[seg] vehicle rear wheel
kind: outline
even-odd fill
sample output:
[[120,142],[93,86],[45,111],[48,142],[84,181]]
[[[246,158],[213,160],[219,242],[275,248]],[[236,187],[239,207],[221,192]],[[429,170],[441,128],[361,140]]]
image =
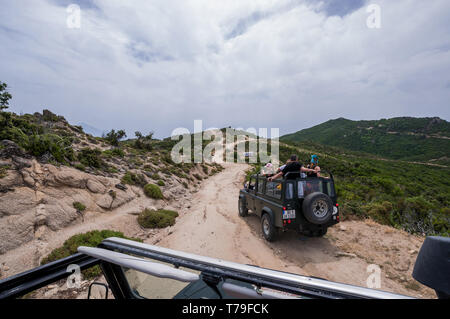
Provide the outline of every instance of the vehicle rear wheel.
[[331,199],[328,195],[322,193],[317,192],[310,194],[304,199],[302,206],[303,212],[306,219],[310,222],[317,225],[322,225],[327,223],[332,217],[333,207],[333,203]]
[[241,198],[239,198],[239,205],[238,203],[239,209],[239,216],[244,217],[246,217],[248,214],[248,210],[246,206],[245,201]]
[[262,232],[265,239],[270,242],[274,241],[276,232],[276,229],[271,218],[269,214],[265,213],[261,218],[261,222]]

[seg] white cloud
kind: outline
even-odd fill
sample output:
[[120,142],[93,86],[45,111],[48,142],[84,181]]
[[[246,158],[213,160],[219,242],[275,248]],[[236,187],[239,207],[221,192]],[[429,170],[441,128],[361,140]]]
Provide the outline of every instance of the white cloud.
[[449,27],[450,3],[445,0],[422,1],[418,0],[377,1],[382,10],[382,29],[368,29],[366,25],[367,14],[365,6],[344,15],[330,16],[319,2],[282,0],[226,1],[199,0],[181,1],[137,1],[97,0],[94,8],[82,4],[82,25],[80,30],[66,28],[67,11],[53,0],[4,1],[0,15],[0,79],[12,87],[14,111],[32,112],[47,107],[75,122],[84,122],[102,129],[125,128],[130,136],[136,130],[146,131],[155,130],[160,137],[169,135],[173,129],[180,126],[192,129],[193,119],[202,119],[207,127],[239,126],[244,127],[280,127],[283,134],[341,116],[356,119],[365,119],[405,115],[450,117],[448,102],[450,98],[450,48]]

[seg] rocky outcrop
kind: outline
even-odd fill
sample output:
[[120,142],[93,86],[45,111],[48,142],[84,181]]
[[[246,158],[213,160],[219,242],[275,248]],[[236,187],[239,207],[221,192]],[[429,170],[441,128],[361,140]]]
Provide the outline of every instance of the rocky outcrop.
[[72,168],[64,167],[59,168],[49,164],[41,165],[35,160],[18,157],[13,157],[7,164],[11,167],[6,176],[0,180],[0,254],[20,246],[36,238],[40,238],[46,230],[57,231],[75,223],[81,223],[84,219],[83,213],[77,211],[73,206],[75,202],[82,203],[89,210],[102,212],[120,207],[136,198],[137,194],[131,189],[120,190],[114,187],[120,182],[116,179],[88,174]]

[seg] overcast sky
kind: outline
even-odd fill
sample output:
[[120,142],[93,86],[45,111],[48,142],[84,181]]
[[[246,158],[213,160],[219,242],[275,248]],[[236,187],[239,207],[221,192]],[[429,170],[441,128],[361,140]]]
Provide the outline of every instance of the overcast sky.
[[[446,0],[328,0],[324,1],[306,0],[126,0],[0,0],[0,81],[7,82],[13,95],[11,111],[29,113],[48,108],[75,124],[82,122],[104,130],[113,128],[126,130],[130,138],[137,129],[143,132],[155,131],[157,137],[166,137],[177,127],[193,128],[194,120],[202,119],[205,127],[280,128],[281,134],[290,133],[338,117],[354,119],[377,119],[398,116],[437,116],[450,120],[450,1]],[[81,8],[81,29],[67,28],[67,5],[77,3]],[[369,28],[367,7],[374,2],[381,8],[381,28]]]

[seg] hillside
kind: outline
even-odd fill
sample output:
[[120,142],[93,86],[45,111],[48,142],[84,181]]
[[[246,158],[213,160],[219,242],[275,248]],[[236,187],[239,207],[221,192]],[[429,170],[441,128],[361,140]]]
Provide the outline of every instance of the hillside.
[[[201,181],[223,170],[220,164],[177,164],[172,161],[170,154],[174,142],[151,139],[151,134],[131,140],[121,141],[124,136],[123,132],[112,130],[104,138],[94,137],[83,132],[82,127],[70,125],[63,117],[44,109],[43,113],[20,115],[0,111],[0,255],[31,242],[85,221],[99,214],[112,213],[119,211],[127,213],[126,206],[136,214],[148,207],[163,209],[170,203],[197,191]],[[38,260],[44,256],[41,252],[36,256]],[[175,206],[183,204],[175,202]]]
[[341,118],[328,121],[319,125],[280,137],[283,142],[302,142],[309,141],[354,151],[364,152],[392,159],[423,162],[445,165],[450,165],[450,123],[439,118],[421,118],[402,117],[370,121],[354,121]]

